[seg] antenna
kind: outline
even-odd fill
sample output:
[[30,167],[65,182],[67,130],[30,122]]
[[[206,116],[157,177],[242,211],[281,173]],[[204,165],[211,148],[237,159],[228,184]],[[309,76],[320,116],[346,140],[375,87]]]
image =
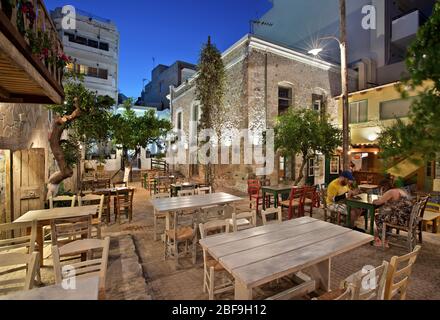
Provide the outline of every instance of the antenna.
[[155,57],[152,57],[153,65],[153,70],[155,67],[155,59],[156,61]]
[[263,26],[272,27],[274,24],[270,22],[259,20],[250,20],[250,34],[254,34],[254,26],[257,25]]

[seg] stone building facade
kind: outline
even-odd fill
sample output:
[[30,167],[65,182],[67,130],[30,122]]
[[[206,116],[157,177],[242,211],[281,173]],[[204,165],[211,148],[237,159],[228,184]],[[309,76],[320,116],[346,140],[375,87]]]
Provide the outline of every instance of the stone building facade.
[[[281,92],[287,93],[287,103],[289,107],[302,108],[313,108],[318,100],[321,110],[327,112],[335,124],[337,123],[338,106],[333,97],[340,95],[340,67],[311,57],[304,54],[282,46],[271,43],[254,36],[246,36],[222,54],[226,71],[226,87],[223,105],[224,117],[218,123],[224,133],[234,129],[247,129],[260,133],[272,128],[279,113],[281,100],[283,96]],[[176,130],[181,129],[187,134],[195,130],[194,126],[195,114],[200,116],[200,108],[195,96],[195,80],[197,75],[181,86],[172,90],[170,95],[172,115],[172,121]],[[217,182],[239,190],[246,190],[246,180],[255,174],[258,167],[255,163],[251,165],[244,164],[243,157],[240,165],[216,165],[216,174],[219,178]],[[179,164],[174,168],[189,178],[198,177],[203,178],[202,166]],[[270,176],[271,182],[275,184],[284,179],[289,168],[282,168],[283,159],[275,155],[275,164],[274,171]],[[291,161],[289,174],[291,178],[298,174],[300,161]],[[350,72],[350,86],[355,89],[356,83],[356,72]],[[320,183],[324,176],[324,170],[316,170],[321,172],[314,182]],[[184,149],[190,149],[188,145]]]

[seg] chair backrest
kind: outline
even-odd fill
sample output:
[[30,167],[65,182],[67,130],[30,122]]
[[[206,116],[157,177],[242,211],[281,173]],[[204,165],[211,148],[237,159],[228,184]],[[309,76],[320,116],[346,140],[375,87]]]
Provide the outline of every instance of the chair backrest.
[[97,189],[106,189],[111,187],[111,179],[107,178],[105,179],[97,179],[94,183],[94,188]]
[[227,208],[224,206],[212,206],[203,209],[202,214],[203,214],[202,221],[214,220],[218,220],[222,218],[225,218]]
[[[29,254],[23,253],[18,253],[14,252],[12,253],[0,253],[0,267],[2,270],[2,275],[7,274],[8,276],[6,280],[0,280],[0,293],[10,293],[11,291],[24,290],[32,290],[38,267],[39,256],[39,252],[34,252]],[[26,266],[26,273],[25,277],[18,277],[10,278],[13,276],[17,275],[17,266],[21,266],[19,265]],[[7,267],[13,267],[12,269]]]
[[295,187],[291,189],[291,192],[289,197],[290,205],[292,205],[294,200],[304,201],[305,197],[305,192],[306,188],[304,187]]
[[230,227],[229,223],[225,220],[214,220],[216,221],[211,221],[204,223],[200,223],[199,226],[200,233],[201,237],[201,239],[204,239],[210,236],[209,233],[216,230],[216,234],[225,233],[229,233],[229,229]]
[[420,246],[417,246],[412,253],[410,253],[401,257],[393,257],[390,262],[388,270],[386,286],[385,293],[385,300],[392,300],[396,296],[400,294],[400,300],[405,300],[406,299],[408,284],[409,286],[409,280],[413,270],[413,267],[416,261],[421,248]]
[[73,218],[65,219],[56,219],[51,221],[51,231],[52,245],[57,246],[61,246],[61,243],[72,242],[76,240],[81,239],[91,238],[91,234],[92,216],[86,216],[84,217]]
[[[263,223],[263,225],[268,225],[268,224],[276,222],[277,223],[282,223],[282,208],[280,207],[276,209],[269,209],[261,212]],[[276,215],[276,219],[273,221],[268,221],[267,218],[268,215],[272,215],[274,214]]]
[[168,193],[160,193],[152,195],[152,199],[155,200],[160,199],[164,199],[171,198],[170,194]]
[[123,201],[125,201],[123,202],[129,201],[132,205],[134,196],[135,189],[133,188],[125,188],[121,189],[116,189],[116,193],[115,198],[118,205],[118,202]]
[[189,190],[182,190],[178,191],[178,197],[193,196],[195,195],[195,190],[193,189]]
[[73,196],[65,196],[49,197],[49,208],[52,209],[54,208],[56,203],[66,203],[66,206],[68,203],[68,207],[75,207],[76,201],[76,197],[75,195]]
[[256,210],[253,210],[249,212],[243,212],[239,213],[233,212],[232,214],[232,218],[233,232],[235,232],[239,231],[238,228],[238,223],[237,225],[238,220],[243,219],[248,219],[252,227],[256,227],[257,225],[257,217]]
[[[110,241],[110,238],[108,237],[103,240],[91,239],[78,240],[67,244],[61,247],[56,245],[52,246],[52,253],[54,262],[55,280],[57,284],[61,284],[63,280],[66,280],[74,278],[83,278],[93,276],[98,276],[100,280],[99,282],[100,290],[100,296],[105,295],[105,286],[107,270]],[[61,256],[76,256],[81,254],[86,254],[87,258],[86,261],[76,262],[69,261],[67,269],[63,270],[61,263]]]
[[416,213],[416,217],[415,217],[417,221],[414,221],[414,223],[422,222],[420,221],[423,219],[426,208],[428,203],[431,196],[429,195],[426,196],[421,198],[418,203],[419,203],[419,207],[417,212]]
[[197,189],[197,194],[200,195],[207,194],[211,194],[212,192],[212,187],[202,187]]
[[384,261],[382,265],[376,268],[366,269],[362,270],[351,276],[345,280],[344,287],[351,287],[352,291],[352,300],[384,300],[385,288],[387,278],[388,266],[389,266],[388,262]]
[[85,195],[87,196],[82,196],[78,197],[78,200],[79,206],[92,205],[98,205],[97,218],[100,220],[102,217],[103,209],[104,207],[105,195]]
[[[27,250],[25,251],[30,254],[34,252],[37,234],[37,222],[36,221],[29,223],[18,223],[0,224],[0,236],[4,235],[4,237],[0,237],[0,253],[6,251],[14,250],[23,248]],[[30,228],[30,233],[27,232]]]

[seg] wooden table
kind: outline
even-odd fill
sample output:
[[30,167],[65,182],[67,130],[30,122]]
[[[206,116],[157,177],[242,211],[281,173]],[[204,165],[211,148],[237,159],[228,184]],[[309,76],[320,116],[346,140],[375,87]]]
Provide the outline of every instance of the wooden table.
[[152,200],[151,202],[157,214],[162,214],[168,212],[172,212],[185,210],[192,209],[196,209],[209,206],[230,204],[236,202],[242,201],[244,199],[225,193],[214,193],[210,194],[191,196],[170,198],[164,199],[160,199]]
[[367,193],[372,192],[375,190],[379,189],[380,187],[378,185],[362,184],[358,186],[360,190],[367,192]]
[[34,290],[22,291],[4,296],[0,296],[0,300],[71,300],[84,301],[99,300],[99,277],[90,277],[88,278],[76,279],[76,289],[72,290],[67,290],[62,287],[62,285],[56,285],[33,289]]
[[[295,188],[295,186],[279,185],[281,186],[264,186],[262,187],[263,199],[266,199],[266,194],[268,193],[273,195],[274,197],[274,207],[277,208],[279,204],[278,202],[279,196],[280,195],[284,196],[282,195],[288,194],[290,195],[292,188]],[[263,210],[266,210],[266,201],[263,200]]]
[[199,185],[195,183],[182,183],[180,184],[172,184],[170,185],[171,193],[171,197],[177,197],[178,195],[178,191],[188,189],[194,189]]
[[[281,224],[274,224],[230,234],[209,237],[200,241],[201,246],[229,272],[235,279],[235,300],[252,300],[252,289],[288,275],[295,274],[303,281],[299,286],[291,289],[288,293],[291,297],[304,295],[319,289],[326,291],[330,290],[331,259],[334,257],[370,243],[374,238],[369,235],[360,233],[335,225],[308,217],[288,221]],[[310,268],[308,277],[301,271]]]
[[374,205],[372,202],[380,198],[377,195],[361,194],[352,198],[346,199],[347,211],[348,216],[347,217],[347,225],[350,226],[351,224],[351,210],[354,208],[364,209],[368,210],[368,214],[365,217],[365,229],[368,229],[368,218],[370,218],[370,234],[374,236],[375,214],[375,210],[381,206]]
[[42,230],[44,226],[49,226],[52,220],[57,219],[64,219],[80,217],[92,215],[96,215],[98,207],[99,206],[94,205],[90,206],[74,207],[57,208],[51,209],[30,211],[14,221],[14,223],[25,223],[30,222],[37,221],[37,242],[38,250],[40,254],[40,266],[43,266],[44,259],[43,254],[44,236]]

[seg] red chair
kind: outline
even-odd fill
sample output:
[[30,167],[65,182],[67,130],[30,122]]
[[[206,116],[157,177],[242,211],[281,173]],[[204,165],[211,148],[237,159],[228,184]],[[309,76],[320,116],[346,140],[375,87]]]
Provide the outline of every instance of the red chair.
[[290,221],[293,217],[295,213],[296,208],[298,208],[298,217],[300,217],[304,210],[305,194],[305,188],[301,188],[295,187],[293,188],[292,188],[290,196],[288,200],[281,202],[281,206],[283,207],[287,207],[289,210],[289,219]]
[[263,197],[261,190],[261,186],[257,186],[253,185],[254,186],[249,186],[248,190],[249,194],[250,200],[251,201],[255,200],[256,205],[255,206],[256,212],[258,215],[259,211],[259,205],[263,206],[265,200],[266,202],[266,207],[270,206],[271,202],[271,196],[267,194],[264,200]]
[[308,206],[310,209],[310,217],[312,217],[313,213],[313,208],[319,208],[320,206],[319,196],[317,190],[316,186],[306,186],[304,189],[304,197],[300,206],[300,215],[302,218],[305,214],[305,206]]

